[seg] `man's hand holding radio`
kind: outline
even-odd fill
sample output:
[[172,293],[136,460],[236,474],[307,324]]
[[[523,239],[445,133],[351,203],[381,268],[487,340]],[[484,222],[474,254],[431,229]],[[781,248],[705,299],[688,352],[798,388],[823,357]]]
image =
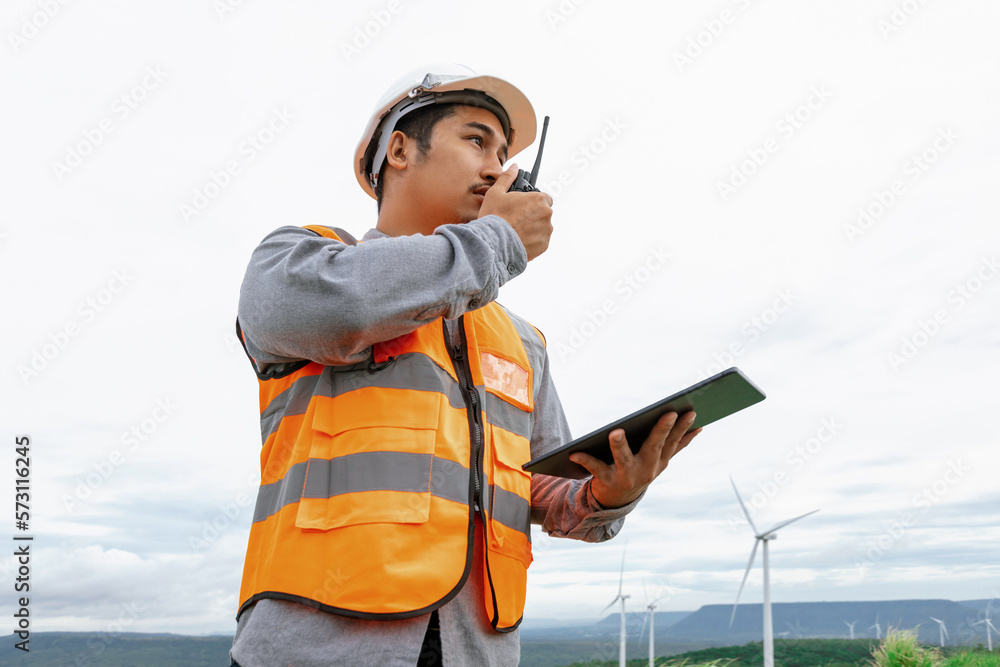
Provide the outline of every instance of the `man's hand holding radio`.
[[507,192],[519,174],[517,164],[513,164],[501,174],[486,193],[480,211],[480,217],[493,214],[503,218],[517,233],[525,248],[529,262],[547,249],[553,228],[551,222],[553,198],[545,192]]

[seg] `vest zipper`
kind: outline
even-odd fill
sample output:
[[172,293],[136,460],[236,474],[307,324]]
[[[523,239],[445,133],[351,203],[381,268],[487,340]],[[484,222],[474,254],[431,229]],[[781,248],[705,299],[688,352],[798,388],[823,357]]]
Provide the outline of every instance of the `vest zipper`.
[[455,368],[467,407],[467,411],[469,418],[472,473],[474,484],[473,506],[475,511],[484,515],[481,505],[482,487],[481,481],[482,455],[484,430],[482,426],[478,392],[471,380],[471,369],[465,356],[467,345],[464,327],[464,314],[459,320],[460,341],[453,345],[445,329],[446,343],[451,351]]
[[[479,407],[479,394],[472,380],[471,368],[465,354],[468,347],[463,315],[459,319],[459,342],[453,345],[446,327],[443,327],[447,348],[451,351],[455,368],[466,404],[470,427],[472,475],[474,483],[473,508],[480,515],[483,525],[483,558],[493,604],[493,616],[492,627],[499,632],[509,632],[515,628],[501,630],[497,627],[499,620],[499,609],[496,596],[496,592],[489,565],[489,519],[481,501],[482,493],[482,485],[483,451],[485,447],[484,429],[482,423],[482,413]],[[470,525],[470,536],[474,531]]]

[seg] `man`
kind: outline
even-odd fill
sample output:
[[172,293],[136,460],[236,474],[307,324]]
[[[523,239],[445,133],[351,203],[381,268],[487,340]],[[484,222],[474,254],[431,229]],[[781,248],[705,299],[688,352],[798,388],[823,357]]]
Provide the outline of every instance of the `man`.
[[354,168],[363,189],[378,200],[378,223],[358,244],[340,229],[283,227],[268,235],[253,253],[241,291],[237,329],[261,383],[262,479],[248,546],[232,660],[242,667],[285,665],[517,665],[527,568],[531,561],[529,521],[551,534],[594,542],[612,538],[645,489],[697,432],[685,434],[695,415],[664,415],[636,456],[631,453],[621,431],[612,432],[613,466],[583,454],[573,455],[594,477],[574,481],[524,473],[521,464],[570,440],[569,430],[548,370],[543,338],[531,325],[494,303],[499,288],[548,247],[553,199],[542,192],[508,192],[519,170],[502,164],[534,140],[535,114],[524,95],[509,83],[457,66],[436,66],[405,77],[380,102],[358,147]]

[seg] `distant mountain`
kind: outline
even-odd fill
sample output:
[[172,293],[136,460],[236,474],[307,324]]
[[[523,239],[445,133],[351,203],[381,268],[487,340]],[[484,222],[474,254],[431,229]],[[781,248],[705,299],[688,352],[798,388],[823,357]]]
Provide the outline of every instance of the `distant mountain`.
[[232,643],[232,636],[207,636],[201,637],[154,633],[54,632],[32,632],[28,646],[31,652],[27,653],[14,647],[18,640],[12,635],[0,638],[0,665],[22,665],[34,667],[65,667],[69,665],[95,667],[175,667],[180,664],[189,667],[216,667],[230,664],[228,653]]
[[[563,640],[617,638],[620,630],[620,615],[613,613],[596,622],[576,622],[571,625],[540,625],[535,621],[530,622],[526,620],[521,624],[520,633],[523,639]],[[679,621],[692,613],[687,611],[665,611],[654,613],[655,634],[658,636]],[[647,612],[626,612],[627,634],[638,636],[646,621]]]
[[[939,630],[931,615],[945,622],[950,644],[969,644],[986,643],[985,631],[971,624],[981,618],[975,607],[947,600],[898,600],[886,601],[795,603],[772,603],[774,637],[803,638],[848,638],[850,632],[846,623],[856,621],[855,638],[876,637],[875,623],[878,618],[883,638],[888,628],[917,629],[919,641],[938,644]],[[736,644],[762,640],[762,604],[740,604],[731,629],[729,628],[732,605],[706,605],[667,629],[663,639],[684,640],[710,640]]]

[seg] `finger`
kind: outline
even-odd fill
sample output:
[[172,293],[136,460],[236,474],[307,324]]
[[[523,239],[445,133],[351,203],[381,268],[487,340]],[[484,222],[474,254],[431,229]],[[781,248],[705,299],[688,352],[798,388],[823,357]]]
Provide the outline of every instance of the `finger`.
[[681,451],[701,432],[702,428],[700,427],[688,433],[682,433],[682,435],[675,443],[665,447],[661,454],[661,464],[665,467],[668,462]]
[[516,179],[519,172],[518,165],[514,163],[498,177],[494,185],[495,186],[499,186],[502,192],[506,192]]
[[693,411],[689,411],[681,415],[677,416],[672,424],[669,432],[665,437],[664,446],[660,453],[661,459],[669,459],[677,450],[678,445],[693,422],[696,416]]
[[594,456],[582,452],[578,452],[570,455],[569,459],[587,470],[590,474],[596,478],[607,471],[610,466]]
[[703,427],[700,427],[684,435],[679,444],[678,451],[682,449],[688,445],[703,429]]
[[640,450],[639,455],[645,459],[654,461],[660,458],[662,450],[674,428],[678,415],[674,412],[670,412],[661,416],[654,426]]
[[633,462],[633,454],[629,446],[623,429],[615,429],[609,435],[609,442],[615,465],[621,470],[627,469]]
[[670,433],[668,436],[668,440],[675,441],[679,441],[684,435],[695,421],[697,414],[693,411],[689,411],[678,417],[673,425]]

